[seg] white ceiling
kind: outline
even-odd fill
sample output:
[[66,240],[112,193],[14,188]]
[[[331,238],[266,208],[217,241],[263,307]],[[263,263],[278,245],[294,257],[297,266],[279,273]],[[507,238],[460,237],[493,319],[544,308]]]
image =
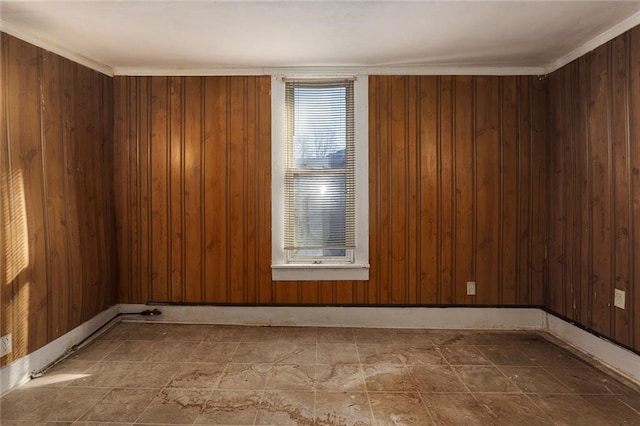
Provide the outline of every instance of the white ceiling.
[[0,0],[0,14],[2,30],[108,73],[123,74],[194,74],[262,72],[269,69],[297,67],[341,67],[362,68],[375,72],[398,70],[436,71],[453,73],[542,74],[558,67],[635,25],[640,24],[640,1],[496,1],[396,1],[392,0],[328,1],[253,1],[237,0],[217,1],[165,0],[143,1],[66,1]]

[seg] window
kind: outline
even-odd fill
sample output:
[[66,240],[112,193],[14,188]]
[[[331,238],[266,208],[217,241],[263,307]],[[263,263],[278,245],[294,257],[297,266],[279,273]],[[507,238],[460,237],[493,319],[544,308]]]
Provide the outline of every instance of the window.
[[273,175],[272,190],[273,209],[272,238],[272,275],[274,280],[307,280],[368,279],[368,195],[367,176],[368,160],[367,143],[367,77],[328,79],[299,79],[274,77],[272,81],[272,104],[273,124],[272,147]]

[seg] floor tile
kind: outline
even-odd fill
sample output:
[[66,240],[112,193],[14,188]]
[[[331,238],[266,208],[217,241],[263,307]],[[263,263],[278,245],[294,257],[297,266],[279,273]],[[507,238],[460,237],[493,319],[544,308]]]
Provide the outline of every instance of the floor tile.
[[165,330],[161,340],[164,341],[188,342],[201,343],[212,329],[214,327],[210,325],[194,324],[168,324]]
[[299,391],[293,392],[287,391],[266,391],[260,400],[258,407],[258,411],[255,422],[256,425],[296,425],[309,426],[314,424],[314,415],[315,395],[313,392]]
[[69,382],[68,387],[106,387],[110,388],[119,386],[126,376],[138,367],[140,363],[134,362],[122,362],[100,361],[87,370],[78,378]]
[[585,400],[593,405],[608,422],[616,424],[640,425],[640,412],[638,411],[626,402],[623,396],[617,395],[610,396],[594,395],[581,395]]
[[433,346],[422,347],[406,345],[404,345],[398,348],[398,354],[405,364],[412,365],[442,365],[446,362],[441,353],[440,348]]
[[531,395],[532,399],[556,425],[580,425],[591,426],[613,424],[608,421],[595,407],[579,395],[571,394],[563,395]]
[[542,367],[520,367],[502,366],[498,368],[521,390],[526,393],[548,394],[561,393],[570,393],[571,391]]
[[241,342],[261,342],[274,343],[278,341],[282,332],[282,327],[246,327],[241,337]]
[[354,328],[352,330],[354,338],[356,343],[361,344],[386,344],[390,341],[391,337],[391,333],[389,329],[371,328]]
[[107,330],[103,332],[98,336],[100,340],[126,340],[131,332],[137,330],[139,327],[139,323],[134,323],[122,321],[116,324]]
[[364,377],[361,368],[359,364],[338,364],[330,365],[316,364],[316,383],[317,389],[327,391],[365,391]]
[[77,420],[81,416],[110,390],[99,388],[76,388],[65,387],[61,388],[49,388],[31,389],[11,393],[3,399],[0,408],[0,419],[4,420],[24,420],[34,422],[50,422],[57,421],[68,422]]
[[230,390],[240,390],[263,391],[268,376],[273,366],[272,364],[236,364],[230,363],[222,374],[218,385],[219,389]]
[[370,393],[369,397],[374,418],[374,424],[379,425],[414,425],[419,426],[435,424],[423,403],[418,393]]
[[317,341],[317,328],[313,327],[283,327],[280,333],[279,339],[288,343],[311,343],[315,344]]
[[623,390],[623,386],[618,382],[609,376],[593,368],[584,367],[576,368],[549,367],[545,370],[559,380],[573,392],[581,394],[620,394]]
[[137,422],[142,423],[147,423],[192,424],[198,417],[203,410],[211,394],[210,390],[165,389],[164,389],[158,396],[156,396],[138,419]]
[[0,398],[0,421],[3,425],[76,424],[194,424],[293,424],[306,425],[433,424],[537,424],[640,424],[640,389],[593,365],[590,360],[543,332],[505,331],[268,327],[217,326],[134,322],[121,322],[34,380]]
[[403,365],[381,364],[376,365],[363,365],[363,371],[366,387],[368,391],[397,391],[406,392],[417,391],[416,383],[413,379],[408,367]]
[[232,358],[232,362],[237,363],[270,363],[275,362],[277,355],[278,343],[241,342],[237,346]]
[[208,333],[205,337],[203,341],[206,342],[240,342],[242,334],[243,334],[246,328],[242,326],[226,325],[215,325],[211,327]]
[[180,368],[168,384],[168,388],[203,389],[213,389],[218,387],[221,377],[228,364],[202,363],[184,363]]
[[113,340],[108,340],[98,339],[100,340],[95,340],[88,345],[81,348],[77,351],[71,354],[67,359],[74,360],[79,360],[100,361],[123,345],[123,341]]
[[419,391],[424,393],[443,392],[447,393],[458,392],[468,392],[468,390],[451,367],[445,366],[411,366],[410,372],[414,380]]
[[315,365],[283,364],[278,364],[272,366],[268,374],[265,387],[266,390],[280,390],[284,391],[293,390],[302,390],[313,391],[315,388]]
[[390,334],[391,344],[408,344],[415,345],[421,347],[429,346],[433,346],[433,342],[429,338],[425,330],[423,329],[394,329]]
[[262,392],[248,391],[214,391],[206,401],[201,412],[195,420],[195,424],[248,425],[253,425],[258,411],[259,402],[262,398]]
[[83,378],[89,377],[88,370],[95,366],[98,363],[94,361],[87,361],[71,359],[67,359],[46,371],[44,375],[31,380],[20,388],[25,389],[47,386],[56,387],[62,387],[67,386]]
[[367,343],[363,344],[357,344],[357,348],[360,361],[363,364],[394,364],[401,365],[405,364],[405,358],[400,348],[389,344],[370,344]]
[[493,420],[489,415],[489,412],[470,394],[459,393],[451,394],[444,393],[434,394],[423,394],[421,396],[431,415],[435,423],[439,425],[487,425],[492,424]]
[[358,363],[359,359],[358,352],[355,343],[319,343],[316,348],[316,362],[319,364],[353,363]]
[[475,396],[479,403],[488,410],[489,415],[492,419],[491,424],[500,425],[552,425],[553,423],[549,416],[534,403],[528,396],[520,394],[476,394]]
[[428,339],[435,345],[440,346],[444,346],[450,344],[455,344],[461,336],[460,332],[456,330],[442,329],[429,329],[424,331]]
[[505,345],[500,345],[478,346],[477,348],[483,356],[496,365],[515,366],[537,366],[538,364],[526,353],[509,344]]
[[355,339],[351,328],[326,328],[322,327],[317,329],[317,343],[355,343]]
[[151,402],[158,394],[158,390],[138,389],[113,389],[85,413],[80,420],[84,421],[101,422],[134,422],[143,412]]
[[190,359],[191,354],[195,351],[199,344],[196,342],[187,341],[183,342],[179,341],[166,341],[162,341],[154,342],[151,347],[149,356],[144,360],[148,362],[176,362]]
[[495,343],[495,336],[491,331],[487,332],[471,330],[461,330],[459,336],[451,339],[442,345],[455,346],[485,345],[491,345]]
[[526,352],[529,357],[538,365],[548,367],[568,367],[572,368],[587,367],[584,361],[575,355],[566,350],[546,342],[541,341],[528,344],[523,346],[522,350]]
[[171,328],[172,324],[158,323],[145,323],[141,322],[136,324],[137,325],[130,328],[127,334],[127,340],[146,341],[157,341],[163,339],[167,333],[167,330]]
[[123,342],[118,348],[118,350],[110,353],[104,357],[103,361],[145,361],[152,353],[153,342],[150,340],[146,341],[140,340],[128,340]]
[[179,362],[165,363],[143,362],[137,364],[116,386],[124,388],[162,388],[166,386],[178,372],[181,368],[183,364]]
[[204,362],[223,363],[231,360],[239,344],[232,342],[202,342],[192,351],[188,358],[189,361],[194,362]]
[[300,343],[296,342],[282,342],[277,345],[274,356],[273,363],[287,364],[291,364],[295,363],[304,365],[316,363],[316,343]]
[[369,403],[366,393],[361,392],[316,392],[315,413],[314,417],[317,425],[339,425],[343,426],[360,425],[371,425],[373,420]]
[[464,384],[469,388],[471,392],[496,392],[503,393],[520,392],[520,389],[515,385],[499,370],[495,367],[489,366],[457,366],[453,368]]
[[441,347],[441,353],[447,362],[453,365],[489,365],[492,363],[474,346],[460,346],[453,345]]

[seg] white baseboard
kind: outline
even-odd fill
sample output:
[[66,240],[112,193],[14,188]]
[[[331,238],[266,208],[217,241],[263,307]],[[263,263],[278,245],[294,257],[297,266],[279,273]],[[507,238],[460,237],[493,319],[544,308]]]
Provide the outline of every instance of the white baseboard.
[[107,323],[118,313],[118,309],[115,305],[100,313],[89,320],[44,346],[33,352],[12,362],[4,367],[0,368],[0,396],[4,394],[14,387],[19,386],[27,382],[30,378],[31,374],[44,368],[58,359],[75,345],[81,342],[98,330]]
[[596,359],[604,365],[619,374],[640,385],[640,355],[637,354],[605,339],[599,337],[563,320],[551,314],[547,314],[547,322],[546,331],[568,344]]
[[547,331],[554,336],[603,363],[607,367],[640,385],[640,356],[607,340],[599,338],[538,308],[489,308],[457,307],[443,308],[407,307],[310,307],[278,306],[180,306],[176,305],[156,306],[129,304],[120,304],[112,307],[40,349],[7,365],[0,370],[0,395],[28,381],[32,372],[40,370],[64,355],[71,347],[81,342],[107,323],[118,314],[136,313],[153,308],[159,309],[163,313],[158,316],[126,316],[122,318],[131,321],[241,325],[363,327],[462,329],[537,330]]
[[[163,314],[159,316],[130,317],[126,320],[155,321],[177,323],[192,323],[277,326],[304,326],[409,328],[470,329],[543,329],[545,322],[545,314],[542,310],[534,308],[470,308],[462,307],[440,308],[414,307],[306,307],[284,306],[189,306],[168,305],[156,306]],[[145,305],[119,305],[120,312],[139,312],[150,307]]]

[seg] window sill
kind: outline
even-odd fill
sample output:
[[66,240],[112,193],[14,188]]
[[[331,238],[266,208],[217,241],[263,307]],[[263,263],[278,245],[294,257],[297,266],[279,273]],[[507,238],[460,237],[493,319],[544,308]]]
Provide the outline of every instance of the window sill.
[[347,264],[343,265],[337,264],[319,264],[315,265],[305,264],[282,264],[280,265],[272,265],[272,280],[277,281],[327,281],[350,280],[368,280],[370,264]]

